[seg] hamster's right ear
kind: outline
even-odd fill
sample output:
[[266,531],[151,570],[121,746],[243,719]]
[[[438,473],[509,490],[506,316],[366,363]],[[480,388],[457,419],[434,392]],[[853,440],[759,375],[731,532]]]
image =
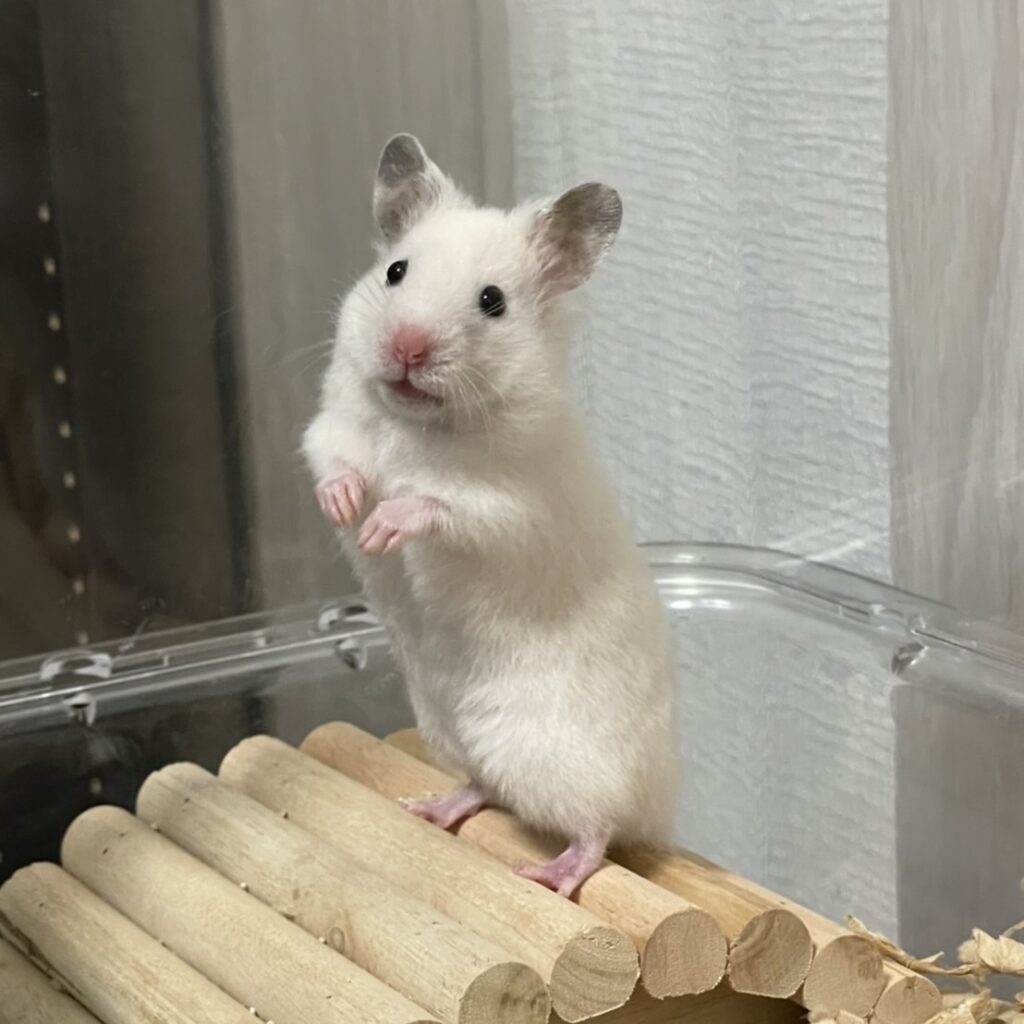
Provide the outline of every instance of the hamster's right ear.
[[622,204],[618,193],[607,185],[588,183],[572,189],[541,210],[533,232],[533,241],[540,254],[540,281],[543,294],[552,295],[576,288],[588,278],[615,241],[622,219]]
[[448,190],[454,191],[454,185],[430,159],[416,137],[409,134],[400,134],[391,138],[383,149],[379,162],[373,195],[373,214],[385,238],[389,241],[399,237],[427,210],[436,204]]

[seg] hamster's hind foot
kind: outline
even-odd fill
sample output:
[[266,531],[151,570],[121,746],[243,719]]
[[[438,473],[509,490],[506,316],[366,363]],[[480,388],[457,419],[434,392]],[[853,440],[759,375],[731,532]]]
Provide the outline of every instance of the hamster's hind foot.
[[486,804],[486,798],[480,789],[470,784],[446,796],[432,800],[402,800],[402,805],[411,813],[444,829],[448,829],[477,813]]
[[559,895],[570,898],[580,886],[601,866],[610,836],[610,831],[604,830],[596,836],[585,838],[574,838],[565,851],[553,860],[545,864],[521,864],[515,868],[517,874],[550,888]]

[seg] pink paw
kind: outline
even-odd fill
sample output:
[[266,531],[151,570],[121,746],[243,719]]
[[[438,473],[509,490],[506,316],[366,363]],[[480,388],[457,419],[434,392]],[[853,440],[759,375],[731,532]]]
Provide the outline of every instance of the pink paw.
[[384,554],[397,550],[407,539],[429,533],[436,529],[438,517],[438,503],[432,499],[418,496],[412,496],[383,501],[377,505],[364,524],[357,538],[357,545],[362,552],[369,555]]
[[514,871],[519,876],[535,882],[549,889],[566,898],[570,898],[575,890],[585,879],[579,876],[575,870],[557,865],[553,863],[543,864],[522,863],[515,866]]
[[401,800],[402,806],[413,815],[445,829],[450,828],[467,818],[477,813],[485,804],[485,798],[481,791],[472,786],[467,786],[445,797],[431,800]]
[[584,839],[574,839],[566,850],[555,859],[545,864],[521,864],[515,867],[516,874],[545,886],[563,897],[570,898],[581,885],[601,866],[610,831],[602,830],[596,837]]
[[316,486],[316,494],[324,515],[337,527],[349,527],[357,520],[362,510],[365,494],[365,484],[360,474],[350,470],[338,477],[322,481]]

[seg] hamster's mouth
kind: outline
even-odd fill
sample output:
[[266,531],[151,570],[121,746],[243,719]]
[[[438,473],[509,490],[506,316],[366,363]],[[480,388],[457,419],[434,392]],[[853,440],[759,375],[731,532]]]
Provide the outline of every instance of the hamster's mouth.
[[442,404],[441,398],[422,389],[413,384],[409,379],[405,379],[386,382],[390,391],[405,401],[438,405]]

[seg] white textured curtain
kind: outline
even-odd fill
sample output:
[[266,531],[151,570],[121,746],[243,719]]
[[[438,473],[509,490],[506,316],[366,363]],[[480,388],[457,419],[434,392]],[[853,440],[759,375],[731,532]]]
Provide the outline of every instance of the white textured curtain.
[[508,6],[517,193],[524,196],[595,177],[616,185],[625,197],[623,234],[596,284],[582,296],[577,378],[601,455],[617,486],[627,513],[642,539],[701,539],[776,546],[827,559],[882,577],[889,576],[889,466],[888,451],[889,297],[886,222],[887,3],[883,0],[829,0],[813,4],[775,0],[604,0],[580,5],[566,0],[511,0]]
[[[758,0],[648,0],[642,3],[510,0],[509,27],[516,189],[523,196],[597,177],[620,188],[626,205],[623,232],[599,279],[581,295],[576,381],[599,451],[641,539],[698,539],[778,547],[847,565],[878,577],[889,576],[889,272],[886,238],[887,8],[886,0],[828,0],[814,4]],[[794,637],[791,623],[762,621],[752,609],[737,609],[718,624],[676,616],[686,780],[679,817],[681,839],[829,914],[856,909],[879,927],[894,929],[896,897],[893,725],[886,698],[887,665],[865,664],[863,652],[837,650],[840,637]]]

